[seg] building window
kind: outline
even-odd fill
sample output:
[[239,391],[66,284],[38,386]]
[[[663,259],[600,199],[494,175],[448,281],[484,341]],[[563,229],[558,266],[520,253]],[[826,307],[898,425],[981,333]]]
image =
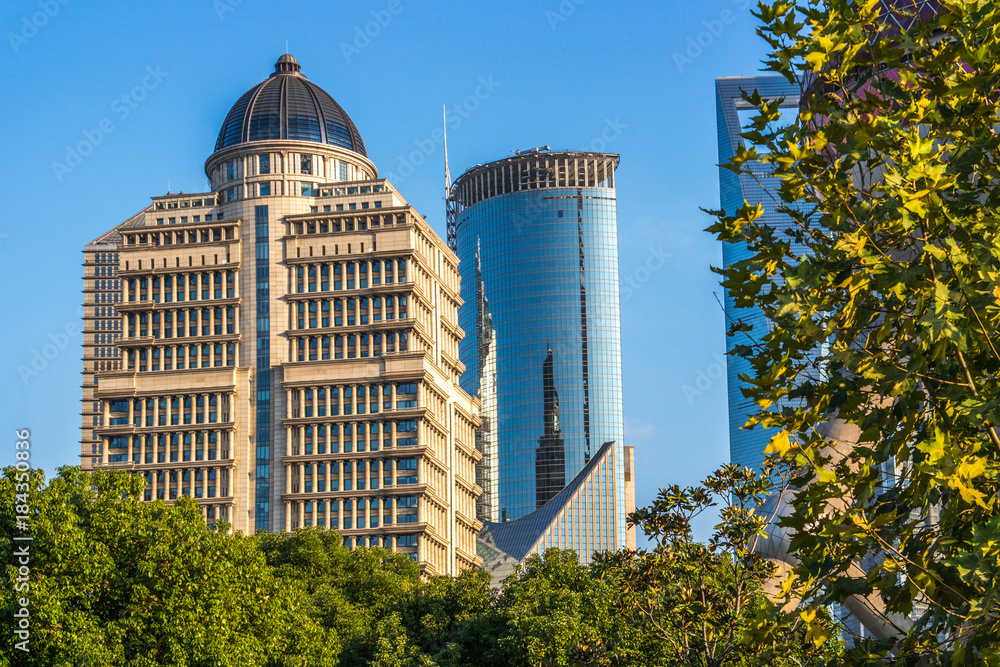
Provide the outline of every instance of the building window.
[[259,157],[259,174],[270,174],[270,154],[261,154]]
[[235,161],[231,161],[227,163],[227,180],[231,181],[235,179]]
[[271,192],[270,182],[266,183],[261,183],[259,186],[259,196],[270,196]]
[[312,155],[300,155],[300,173],[312,175]]

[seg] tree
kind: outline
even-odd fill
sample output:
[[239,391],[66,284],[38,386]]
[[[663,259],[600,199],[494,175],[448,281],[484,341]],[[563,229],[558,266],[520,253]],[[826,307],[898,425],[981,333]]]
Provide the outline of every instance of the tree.
[[612,578],[597,576],[596,571],[580,564],[576,552],[571,550],[549,549],[543,553],[530,555],[522,566],[505,581],[496,607],[504,625],[503,632],[497,642],[501,652],[491,664],[546,665],[589,664],[582,659],[603,652],[608,645],[624,655],[628,648],[631,630],[622,618],[616,618],[610,607],[617,589]]
[[[781,183],[778,197],[795,226],[784,236],[760,221],[761,207],[750,202],[737,211],[719,212],[711,229],[725,242],[746,244],[753,256],[720,271],[737,306],[758,305],[773,324],[769,334],[735,351],[754,366],[746,392],[761,409],[748,425],[779,429],[768,450],[792,474],[791,506],[781,525],[794,533],[790,546],[797,562],[787,590],[813,607],[862,599],[887,623],[886,642],[862,641],[849,656],[866,661],[887,658],[889,652],[939,663],[1000,661],[1000,553],[998,500],[1000,395],[1000,303],[1000,138],[997,131],[1000,78],[1000,6],[982,0],[940,0],[931,11],[924,3],[833,0],[779,0],[759,4],[760,33],[771,47],[768,68],[804,85],[798,121],[779,129],[777,102],[752,94],[746,97],[760,112],[746,138],[768,150],[742,149],[727,167],[748,174],[753,163],[766,165]],[[792,253],[793,243],[807,247],[805,255]]]
[[344,640],[339,659],[341,665],[438,665],[442,667],[479,664],[494,650],[503,630],[493,606],[489,575],[482,570],[470,570],[456,577],[431,577],[422,582],[417,564],[407,556],[377,547],[348,550],[338,533],[317,528],[302,528],[291,535],[261,534],[254,537],[283,587],[301,592],[304,613]]
[[484,569],[466,570],[457,577],[432,577],[420,584],[417,594],[411,597],[402,613],[403,624],[411,630],[413,641],[441,667],[457,667],[471,665],[507,664],[502,661],[494,662],[497,647],[506,627],[496,608],[496,596],[491,589],[491,577]]
[[[754,547],[770,517],[759,511],[764,499],[775,489],[769,476],[729,463],[707,478],[703,487],[683,488],[675,485],[662,489],[652,506],[637,510],[628,518],[656,543],[652,550],[626,550],[598,555],[595,566],[599,573],[614,575],[619,586],[613,607],[625,616],[648,637],[660,638],[660,655],[648,664],[671,664],[719,667],[726,665],[792,665],[821,664],[838,653],[839,642],[830,642],[831,624],[825,614],[790,617],[778,624],[767,618],[773,607],[761,587],[772,576],[773,564],[754,553]],[[694,540],[690,521],[706,510],[721,503],[720,522],[706,545]],[[647,653],[652,649],[647,638]]]
[[419,568],[409,557],[377,547],[348,550],[337,532],[314,528],[301,528],[291,535],[261,533],[254,538],[277,579],[288,589],[299,592],[303,601],[303,613],[344,641],[338,656],[339,664],[346,666],[371,664],[377,657],[384,664],[393,664],[388,658],[398,649],[403,657],[415,654],[416,648],[410,645],[399,623],[398,613],[408,602],[419,585]]
[[[29,592],[16,595],[30,597],[31,642],[28,654],[14,649],[10,632],[0,638],[0,664],[133,666],[178,665],[301,665],[336,665],[337,638],[301,613],[300,599],[280,587],[250,538],[208,528],[196,504],[185,497],[169,507],[162,502],[142,503],[143,478],[122,472],[83,473],[77,468],[61,468],[58,476],[45,485],[42,471],[32,471],[28,485],[31,536]],[[4,567],[0,607],[7,618],[14,617],[16,569],[11,553],[15,519],[9,511],[0,515],[0,536]],[[0,502],[4,508],[14,507],[18,471],[7,467],[0,479]]]

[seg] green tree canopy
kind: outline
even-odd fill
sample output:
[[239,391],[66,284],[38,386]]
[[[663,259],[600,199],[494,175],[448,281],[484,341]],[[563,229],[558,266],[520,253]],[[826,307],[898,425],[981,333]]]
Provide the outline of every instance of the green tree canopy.
[[[311,665],[335,665],[338,651],[337,637],[302,612],[301,598],[282,588],[250,538],[209,529],[194,501],[182,499],[170,506],[140,501],[144,480],[118,472],[83,473],[77,468],[64,468],[46,485],[41,472],[33,471],[28,482],[31,514],[30,579],[31,644],[28,654],[15,650],[11,633],[2,633],[0,664],[147,667],[157,665],[199,666],[298,665],[306,658]],[[14,617],[16,567],[11,555],[15,525],[11,512],[0,513],[0,546],[5,564],[0,604],[7,619]],[[0,482],[0,504],[7,509],[14,506],[17,470],[7,467]]]
[[796,492],[783,527],[794,530],[794,593],[814,607],[868,595],[890,625],[887,642],[862,641],[850,657],[864,662],[889,657],[888,651],[928,661],[990,663],[1000,660],[1000,515],[998,511],[1000,372],[997,332],[1000,327],[1000,137],[997,132],[1000,82],[1000,6],[980,0],[940,0],[935,11],[914,12],[927,3],[832,0],[779,0],[759,4],[760,33],[771,46],[768,68],[804,85],[798,121],[782,130],[776,101],[748,95],[761,112],[746,137],[768,150],[742,149],[727,167],[748,177],[761,162],[780,180],[779,203],[795,224],[784,234],[761,222],[761,207],[752,201],[737,211],[717,212],[718,222],[710,228],[722,241],[747,245],[752,257],[721,270],[737,306],[759,306],[774,325],[767,335],[735,350],[753,365],[746,392],[761,409],[749,424],[780,429],[768,449],[787,469]]

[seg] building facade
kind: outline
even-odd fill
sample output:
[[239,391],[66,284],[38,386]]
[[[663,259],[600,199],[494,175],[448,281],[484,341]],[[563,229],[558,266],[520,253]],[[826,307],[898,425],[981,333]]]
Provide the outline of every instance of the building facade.
[[[742,99],[742,92],[752,93],[755,89],[766,98],[785,98],[780,109],[792,119],[797,113],[800,95],[798,85],[789,83],[783,76],[729,77],[716,79],[716,91],[719,164],[727,164],[742,144],[751,147],[740,135],[747,130],[751,117],[758,114],[753,106]],[[772,430],[742,428],[748,417],[758,411],[756,404],[741,393],[740,375],[750,375],[754,372],[749,361],[729,354],[727,361],[728,412],[731,462],[759,470],[765,458],[764,450],[773,434]],[[761,163],[752,163],[746,166],[754,173],[737,175],[727,169],[719,168],[721,209],[729,213],[736,212],[746,201],[752,204],[761,203],[764,212],[761,221],[779,230],[792,224],[790,217],[776,210],[780,201],[776,194],[779,183]],[[725,295],[726,328],[738,320],[750,325],[753,330],[726,337],[727,353],[731,353],[736,346],[750,344],[768,332],[769,322],[758,308],[737,308],[727,289]],[[723,243],[723,263],[725,267],[749,257],[749,252],[745,245]],[[793,251],[804,252],[804,248],[793,247]]]
[[[615,550],[620,547],[635,549],[634,529],[627,532],[624,544],[616,542],[615,515],[607,509],[612,506],[619,491],[624,489],[626,508],[635,509],[633,475],[633,447],[618,448],[615,442],[607,442],[600,447],[580,472],[540,508],[518,519],[505,522],[487,522],[479,536],[478,551],[483,560],[483,566],[492,576],[494,587],[499,587],[505,577],[514,571],[514,566],[524,561],[531,554],[543,553],[548,548],[573,549],[587,562],[595,551]],[[624,488],[619,483],[618,470],[624,470]]]
[[[412,555],[426,574],[451,574],[478,565],[475,468],[481,457],[474,444],[480,403],[461,389],[458,257],[373,166],[354,123],[327,93],[307,80],[295,59],[287,54],[278,59],[273,75],[241,96],[224,120],[214,152],[204,164],[212,192],[153,197],[150,205],[85,248],[85,319],[83,465],[126,469],[147,478],[146,499],[171,501],[184,494],[196,499],[209,523],[222,520],[243,531],[289,531],[310,525],[339,530],[349,546],[382,546]],[[100,271],[111,271],[111,301],[104,305]],[[114,341],[106,357],[100,340]]]
[[[614,173],[619,161],[616,155],[536,150],[467,170],[449,191],[449,239],[461,260],[463,305],[458,320],[468,336],[461,342],[462,388],[481,400],[482,410],[477,445],[483,456],[476,479],[486,491],[478,507],[480,520],[500,523],[517,520],[542,509],[582,472],[606,443],[613,443],[611,493],[598,499],[607,522],[582,523],[580,530],[593,533],[592,538],[576,544],[614,548],[626,545],[626,503],[622,403],[617,227]],[[591,552],[584,550],[580,558],[589,559]]]

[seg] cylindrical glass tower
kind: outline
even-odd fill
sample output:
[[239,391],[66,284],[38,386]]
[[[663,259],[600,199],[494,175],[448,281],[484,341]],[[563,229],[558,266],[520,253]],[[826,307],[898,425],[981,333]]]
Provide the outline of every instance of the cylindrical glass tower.
[[[623,431],[616,198],[613,175],[618,163],[617,155],[536,150],[470,169],[457,180],[450,193],[449,239],[460,258],[462,308],[458,319],[466,335],[460,346],[461,361],[467,368],[461,379],[462,388],[481,399],[483,423],[476,441],[484,455],[477,481],[485,490],[478,507],[479,519],[492,522],[513,520],[535,511],[556,495],[581,470],[593,454],[608,440],[623,448]],[[624,536],[624,493],[610,509]]]

